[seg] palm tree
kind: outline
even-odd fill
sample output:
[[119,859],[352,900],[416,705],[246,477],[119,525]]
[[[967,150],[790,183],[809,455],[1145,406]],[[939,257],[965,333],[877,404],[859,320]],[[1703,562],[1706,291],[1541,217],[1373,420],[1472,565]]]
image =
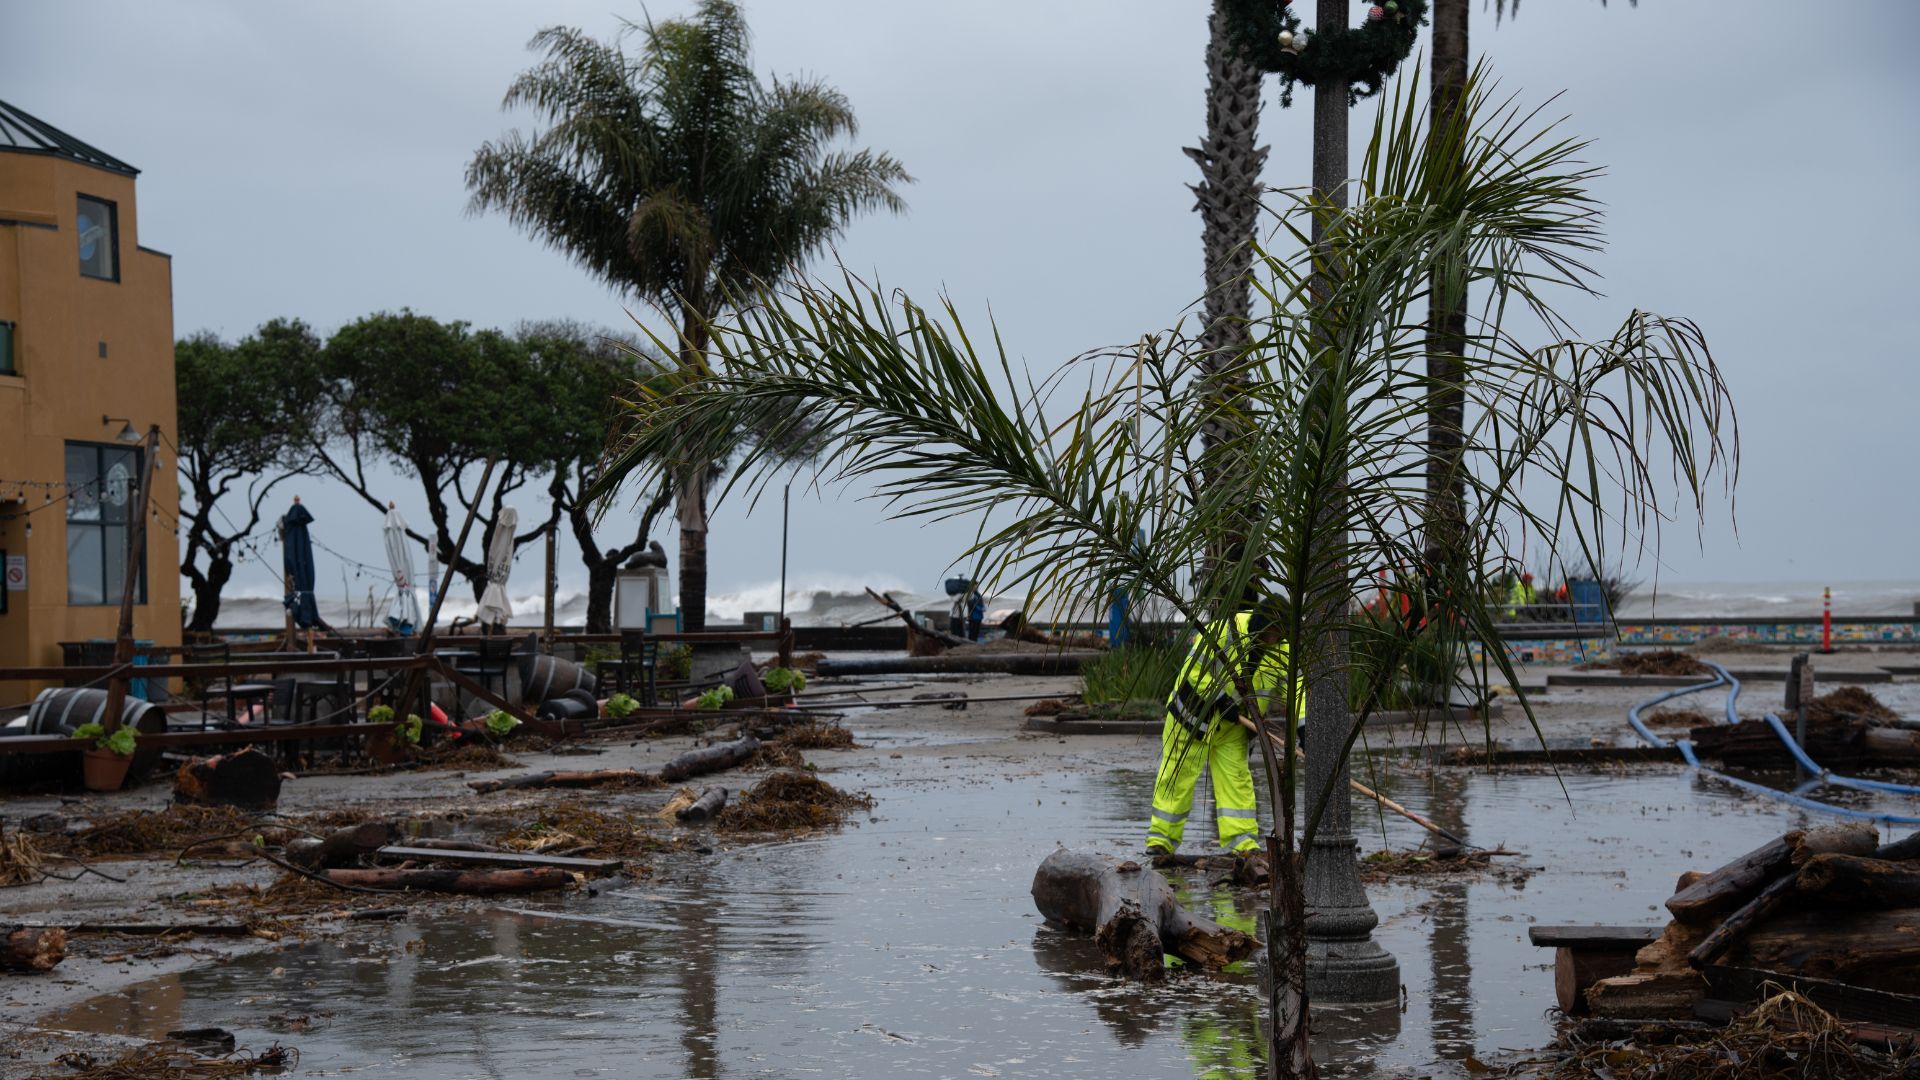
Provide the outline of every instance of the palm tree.
[[[466,170],[473,213],[497,210],[620,291],[651,302],[674,317],[671,351],[679,367],[696,379],[707,375],[710,327],[730,300],[760,282],[779,280],[838,236],[856,215],[871,209],[904,210],[896,187],[912,180],[897,160],[870,150],[835,149],[858,128],[845,95],[820,81],[804,78],[762,83],[751,68],[748,29],[738,6],[728,0],[703,0],[692,17],[639,25],[637,55],[564,26],[542,30],[529,45],[546,56],[509,86],[503,107],[527,106],[541,113],[550,126],[529,135],[515,130],[480,148]],[[702,630],[706,613],[708,493],[739,444],[737,440],[697,456],[669,451],[680,536],[680,599],[686,630]]]
[[[1250,342],[1252,291],[1251,271],[1267,149],[1257,145],[1263,72],[1244,55],[1231,36],[1231,21],[1218,0],[1210,13],[1207,50],[1206,134],[1200,145],[1183,150],[1200,168],[1202,179],[1192,187],[1202,222],[1202,240],[1205,263],[1202,328],[1199,337],[1200,369],[1222,401],[1230,399],[1237,379],[1232,369]],[[1231,437],[1223,425],[1230,411],[1222,409],[1205,434],[1211,446]]]
[[[1420,564],[1425,486],[1425,336],[1418,317],[1434,267],[1545,312],[1553,286],[1598,227],[1578,144],[1530,129],[1526,113],[1467,94],[1461,114],[1475,123],[1467,197],[1431,148],[1418,92],[1397,92],[1381,106],[1354,206],[1337,215],[1309,194],[1283,220],[1294,255],[1255,254],[1263,294],[1235,403],[1245,420],[1227,445],[1204,449],[1211,399],[1203,351],[1176,340],[1084,358],[1036,386],[1014,377],[1005,348],[982,354],[949,305],[937,313],[847,274],[837,290],[804,280],[769,293],[716,332],[713,376],[634,403],[635,423],[602,482],[660,469],[673,447],[726,445],[742,421],[775,431],[806,422],[828,447],[820,464],[839,480],[871,480],[902,516],[984,515],[979,541],[967,555],[993,584],[1069,608],[1101,596],[1105,583],[1124,579],[1194,624],[1262,602],[1283,610],[1292,664],[1317,673],[1339,658],[1350,635],[1387,675],[1422,632],[1416,621],[1355,616],[1376,587],[1371,568]],[[1527,349],[1497,325],[1482,328],[1469,394],[1477,419],[1461,440],[1466,513],[1455,540],[1472,555],[1432,567],[1458,595],[1478,595],[1495,571],[1513,517],[1595,554],[1613,538],[1659,528],[1662,488],[1701,509],[1716,471],[1731,485],[1738,439],[1722,377],[1693,325],[1635,311],[1606,339]],[[1293,725],[1273,724],[1259,742],[1276,820],[1271,952],[1277,975],[1268,1051],[1277,1076],[1308,1076],[1303,882],[1293,854],[1310,848],[1339,789],[1308,790],[1305,821],[1297,822]],[[761,488],[783,467],[755,446],[729,482]],[[1459,632],[1498,641],[1485,609],[1458,610]],[[1553,484],[1554,506],[1528,505],[1517,490],[1523,471],[1534,491]],[[1316,267],[1333,257],[1346,271],[1319,288]],[[1205,484],[1192,481],[1209,453],[1226,457]],[[1249,685],[1242,684],[1243,712],[1261,715]],[[1385,678],[1362,693],[1363,722]],[[1494,650],[1502,675],[1515,686],[1509,658]],[[1360,725],[1337,750],[1344,764]]]

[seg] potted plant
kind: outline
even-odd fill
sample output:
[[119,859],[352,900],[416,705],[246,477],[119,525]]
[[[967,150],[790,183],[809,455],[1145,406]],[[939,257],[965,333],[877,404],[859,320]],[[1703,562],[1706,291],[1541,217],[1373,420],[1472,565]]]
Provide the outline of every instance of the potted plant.
[[368,753],[371,758],[381,764],[394,764],[407,758],[420,741],[425,724],[417,714],[409,714],[404,721],[396,720],[396,712],[391,706],[382,704],[369,709],[368,722],[385,726],[368,734]]
[[602,704],[602,712],[605,717],[616,719],[623,719],[638,709],[640,705],[636,699],[626,693],[615,693]]
[[519,720],[504,710],[494,710],[485,717],[484,728],[488,736],[496,742],[504,739],[521,724]]
[[89,722],[76,728],[72,737],[93,740],[95,748],[83,752],[83,782],[89,790],[108,792],[119,790],[124,785],[136,744],[136,734],[131,728],[123,726],[116,728],[110,735],[101,724]]
[[768,704],[792,704],[797,694],[806,687],[806,675],[797,669],[776,666],[767,672],[762,679],[766,694]]

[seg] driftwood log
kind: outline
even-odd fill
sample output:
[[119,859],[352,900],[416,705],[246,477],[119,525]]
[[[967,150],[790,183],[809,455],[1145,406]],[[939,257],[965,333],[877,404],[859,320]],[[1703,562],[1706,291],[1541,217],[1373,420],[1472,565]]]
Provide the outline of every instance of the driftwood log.
[[727,803],[730,794],[725,787],[711,786],[703,789],[694,801],[676,811],[676,818],[683,823],[696,824],[706,822],[717,816]]
[[1920,907],[1920,864],[1910,861],[1895,861],[1840,854],[1820,854],[1810,859],[1795,875],[1796,890],[1804,896],[1816,896],[1826,904],[1853,908],[1878,909]]
[[1875,854],[1877,858],[1885,860],[1897,860],[1920,859],[1920,830],[1908,836],[1881,846]]
[[1707,874],[1672,896],[1665,905],[1676,920],[1697,926],[1710,925],[1720,917],[1744,906],[1777,879],[1821,852],[1872,856],[1878,848],[1878,834],[1870,824],[1858,823],[1792,831]]
[[289,862],[307,869],[334,868],[350,866],[390,843],[395,831],[388,822],[368,822],[341,829],[320,838],[300,837],[287,843],[283,854]]
[[467,895],[496,895],[534,892],[562,888],[574,883],[574,877],[565,870],[548,868],[494,870],[452,869],[332,869],[321,872],[326,879],[335,883],[375,889],[451,893]]
[[0,970],[19,972],[44,972],[52,970],[65,957],[66,931],[60,928],[38,928],[20,927],[11,930],[0,943]]
[[[1735,724],[1716,724],[1690,729],[1690,737],[1698,754],[1730,766],[1762,769],[1794,767],[1795,761],[1771,727],[1763,720],[1751,719]],[[1813,759],[1828,767],[1856,766],[1869,756],[1865,722],[1834,718],[1810,722],[1803,747]]]
[[1040,912],[1049,923],[1092,934],[1105,955],[1107,968],[1142,982],[1163,978],[1165,953],[1214,970],[1249,956],[1255,947],[1254,938],[1187,911],[1177,902],[1165,878],[1151,868],[1105,856],[1060,849],[1044,860],[1035,875],[1031,891]]
[[624,783],[649,784],[655,779],[652,775],[633,769],[617,769],[539,772],[515,777],[469,781],[468,786],[477,792],[486,793],[511,789],[554,788],[582,788]]
[[276,807],[282,780],[278,768],[267,754],[250,747],[233,753],[190,761],[179,768],[175,779],[174,798],[176,802],[215,806],[229,806],[248,811],[268,811]]
[[1791,973],[1899,993],[1910,993],[1920,982],[1920,908],[1903,908],[1880,911],[1828,910],[1824,909],[1786,913],[1755,929],[1746,940],[1728,952],[1726,962],[1733,966]]
[[760,740],[750,734],[737,740],[687,752],[668,762],[660,771],[660,779],[670,782],[677,782],[688,778],[731,768],[750,759],[761,746]]

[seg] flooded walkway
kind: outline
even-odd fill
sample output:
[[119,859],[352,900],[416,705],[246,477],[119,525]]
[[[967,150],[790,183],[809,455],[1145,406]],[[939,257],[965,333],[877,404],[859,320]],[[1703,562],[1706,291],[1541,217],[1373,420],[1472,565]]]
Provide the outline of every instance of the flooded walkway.
[[[878,748],[857,764],[825,774],[839,787],[868,789],[878,801],[871,817],[830,836],[681,857],[648,881],[602,884],[600,894],[375,928],[344,941],[301,945],[154,980],[45,1018],[54,1026],[157,1036],[180,1027],[225,1026],[256,1049],[278,1039],[302,1050],[301,1074],[439,1078],[557,1076],[736,1078],[801,1076],[1258,1077],[1260,996],[1252,972],[1178,976],[1150,990],[1106,979],[1091,941],[1043,928],[1028,893],[1035,866],[1058,845],[1138,852],[1155,749],[1147,740],[1116,738],[1079,757],[1048,758],[999,733],[1000,756],[964,716],[931,724],[875,713],[853,721],[860,741]],[[1722,862],[1803,821],[1800,814],[1660,770],[1596,775],[1496,774],[1395,772],[1385,782],[1395,798],[1465,831],[1475,843],[1517,849],[1532,875],[1516,886],[1492,878],[1408,880],[1369,887],[1382,921],[1377,938],[1400,959],[1404,1004],[1364,1015],[1316,1012],[1320,1051],[1336,1076],[1468,1075],[1473,1061],[1551,1039],[1552,955],[1525,943],[1530,922],[1658,923],[1677,873]],[[1187,902],[1251,931],[1256,899],[1187,882]],[[1355,806],[1363,851],[1416,846],[1414,827]],[[893,748],[921,750],[890,762]]]

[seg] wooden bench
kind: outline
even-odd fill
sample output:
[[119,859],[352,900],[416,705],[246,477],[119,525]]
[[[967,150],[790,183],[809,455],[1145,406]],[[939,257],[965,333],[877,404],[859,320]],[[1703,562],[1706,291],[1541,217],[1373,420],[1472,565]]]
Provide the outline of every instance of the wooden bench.
[[1529,939],[1534,946],[1555,948],[1555,988],[1558,1004],[1569,1016],[1586,1012],[1585,990],[1601,979],[1629,973],[1634,969],[1636,952],[1662,937],[1663,926],[1574,925],[1534,925],[1529,928]]

